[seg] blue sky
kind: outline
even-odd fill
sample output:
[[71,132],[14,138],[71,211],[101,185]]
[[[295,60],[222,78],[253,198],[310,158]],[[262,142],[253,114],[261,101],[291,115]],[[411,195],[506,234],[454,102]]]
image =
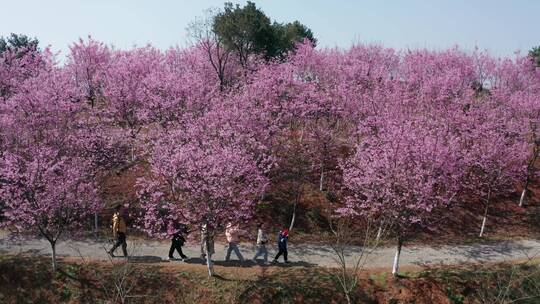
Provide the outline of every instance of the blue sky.
[[[356,42],[378,43],[388,47],[443,49],[457,44],[471,51],[475,46],[488,50],[495,56],[512,56],[516,49],[526,53],[532,46],[540,45],[537,16],[540,12],[540,1],[534,0],[455,0],[451,1],[427,0],[346,1],[334,0],[267,0],[254,2],[273,20],[284,22],[299,20],[313,30],[321,47],[347,47]],[[196,1],[166,0],[86,0],[26,0],[12,1],[2,0],[0,7],[0,35],[4,36],[12,32],[26,34],[37,37],[43,45],[52,45],[53,49],[65,53],[72,42],[89,34],[98,40],[123,48],[150,43],[163,49],[173,45],[187,46],[185,27],[197,16],[202,16],[205,9],[212,7],[223,7],[223,1],[200,0]],[[236,3],[245,3],[245,1],[230,1]]]

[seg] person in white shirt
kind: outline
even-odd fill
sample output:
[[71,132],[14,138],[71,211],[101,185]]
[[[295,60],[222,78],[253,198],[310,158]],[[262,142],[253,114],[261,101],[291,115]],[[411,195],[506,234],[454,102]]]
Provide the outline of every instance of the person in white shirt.
[[265,264],[266,263],[268,263],[268,251],[266,247],[266,243],[268,242],[268,237],[264,230],[264,227],[262,223],[259,223],[258,226],[257,240],[256,243],[257,251],[255,255],[252,260],[256,263],[256,259],[260,256],[263,255]]

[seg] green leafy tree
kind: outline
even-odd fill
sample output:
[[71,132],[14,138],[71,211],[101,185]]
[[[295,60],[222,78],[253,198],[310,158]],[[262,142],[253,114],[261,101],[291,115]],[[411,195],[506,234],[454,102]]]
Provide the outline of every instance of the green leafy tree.
[[39,41],[35,38],[31,38],[22,34],[18,34],[12,33],[7,37],[0,37],[0,54],[8,50],[18,49],[29,48],[37,49]]
[[315,46],[317,41],[314,37],[313,32],[309,28],[302,24],[298,21],[291,22],[293,23],[282,24],[274,22],[273,26],[274,34],[274,46],[271,50],[272,52],[269,57],[281,57],[285,56],[288,52],[295,49],[296,43],[302,42],[307,39]]
[[540,66],[540,46],[536,46],[538,47],[534,47],[529,51],[529,55],[535,64],[536,66]]
[[225,3],[225,7],[223,11],[215,16],[213,27],[215,33],[222,38],[224,43],[227,48],[236,52],[242,65],[246,66],[250,55],[255,54],[266,54],[269,48],[272,44],[273,37],[272,28],[270,20],[261,10],[257,8],[253,2],[248,2],[245,7],[235,6],[231,3]]
[[254,54],[262,55],[266,59],[281,57],[294,48],[296,43],[308,39],[315,45],[316,41],[311,30],[304,25],[297,21],[285,24],[277,23],[272,23],[269,17],[252,2],[248,2],[244,7],[227,2],[223,11],[215,15],[213,22],[213,32],[220,37],[226,48],[234,52],[238,55],[241,64],[246,68],[250,56]]

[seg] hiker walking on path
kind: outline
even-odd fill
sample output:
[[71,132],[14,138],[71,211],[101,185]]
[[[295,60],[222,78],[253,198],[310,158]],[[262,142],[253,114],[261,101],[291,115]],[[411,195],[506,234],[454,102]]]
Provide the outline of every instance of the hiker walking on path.
[[268,251],[266,247],[266,243],[268,242],[268,238],[263,228],[264,228],[263,224],[261,222],[259,225],[258,223],[258,228],[256,244],[256,248],[257,250],[255,255],[252,260],[256,263],[256,259],[260,256],[263,255],[265,264],[266,263],[268,263]]
[[116,239],[116,242],[112,248],[107,252],[111,257],[115,257],[114,252],[121,244],[124,257],[128,257],[127,250],[126,235],[127,229],[125,221],[123,217],[124,211],[122,205],[118,205],[112,219],[113,225],[112,230],[113,234],[113,238]]
[[174,251],[176,250],[179,254],[181,258],[180,259],[180,260],[184,259],[184,260],[188,257],[183,253],[182,248],[186,240],[184,236],[188,233],[187,229],[183,226],[184,227],[179,228],[173,235],[171,242],[171,246],[169,250],[168,259],[171,260],[176,260],[176,258],[174,258]]
[[228,244],[228,247],[226,256],[225,261],[229,261],[230,259],[231,252],[234,251],[241,263],[244,261],[244,258],[240,252],[238,247],[240,230],[239,232],[239,230],[238,225],[234,225],[231,223],[227,223],[225,233]]
[[286,227],[280,231],[278,238],[278,250],[279,250],[273,261],[273,263],[277,262],[278,258],[283,254],[284,260],[285,263],[289,263],[288,260],[287,243],[289,236],[289,231]]

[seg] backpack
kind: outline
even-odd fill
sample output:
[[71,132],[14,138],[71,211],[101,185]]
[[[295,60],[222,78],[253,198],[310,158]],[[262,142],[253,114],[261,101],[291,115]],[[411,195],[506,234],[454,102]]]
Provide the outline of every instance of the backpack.
[[266,235],[267,234],[263,232],[261,239],[261,244],[267,244],[268,242],[268,236]]

